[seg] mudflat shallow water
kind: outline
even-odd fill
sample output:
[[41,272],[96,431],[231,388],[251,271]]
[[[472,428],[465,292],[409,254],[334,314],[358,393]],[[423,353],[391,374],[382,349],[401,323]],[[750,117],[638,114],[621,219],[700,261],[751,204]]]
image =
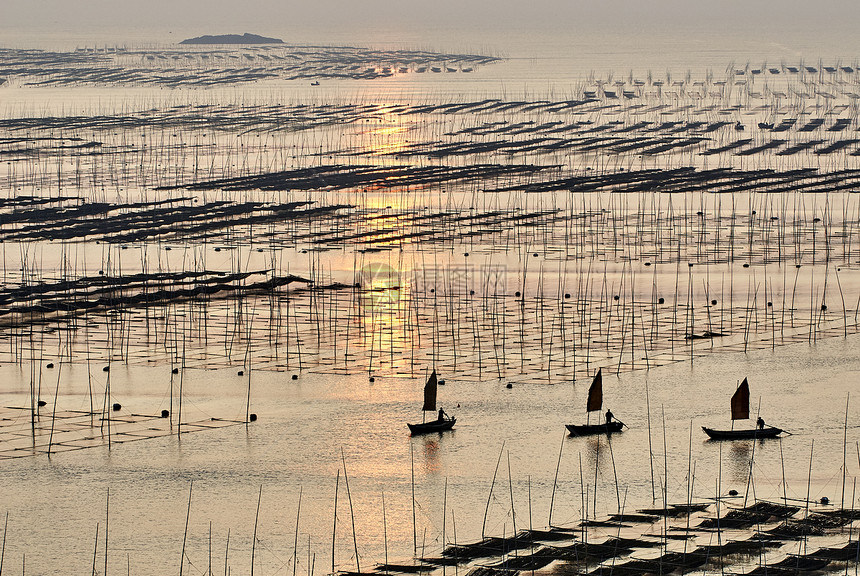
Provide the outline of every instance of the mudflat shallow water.
[[[856,72],[820,72],[821,65],[856,66],[848,44],[834,41],[822,52],[802,36],[793,47],[747,39],[716,49],[705,39],[657,38],[643,50],[637,36],[615,36],[610,46],[593,38],[498,39],[505,61],[456,72],[414,71],[373,79],[282,80],[208,88],[89,85],[35,87],[16,80],[2,88],[6,166],[0,172],[6,199],[32,195],[32,206],[4,205],[3,256],[6,306],[80,302],[97,293],[123,303],[69,313],[22,311],[3,324],[0,371],[2,510],[9,511],[4,570],[57,573],[103,570],[107,522],[108,572],[167,573],[180,569],[198,574],[213,571],[250,571],[257,502],[255,568],[260,574],[357,569],[367,570],[380,561],[439,555],[445,545],[550,524],[564,526],[613,513],[713,497],[739,491],[732,504],[759,499],[821,500],[851,509],[858,466],[858,401],[848,402],[858,380],[857,291],[856,142],[817,154],[856,132]],[[135,282],[121,289],[118,279],[138,274],[203,273],[300,276],[335,288],[317,293],[292,284],[245,294],[235,278],[212,298],[171,294],[154,306],[129,306],[122,298],[187,286],[187,278]],[[750,380],[752,411],[792,433],[780,441],[709,443],[700,426],[729,427],[729,397],[744,376]],[[586,390],[596,367],[604,367],[604,402],[629,428],[611,438],[569,438],[563,424],[584,422]],[[433,364],[447,383],[439,388],[440,405],[459,419],[451,433],[410,439],[405,422],[421,420],[422,386]],[[218,179],[317,168],[324,177],[304,188],[292,172],[289,186],[230,188]],[[269,207],[297,200],[342,207],[318,219],[272,220]],[[692,176],[655,184],[646,171],[687,168],[744,170],[742,176]],[[184,227],[178,217],[158,230],[158,206],[138,206],[147,201],[172,201],[205,228]],[[121,213],[104,217],[73,213],[81,198]],[[208,212],[241,203],[239,224]],[[55,282],[49,298],[13,291]],[[645,172],[622,185],[588,178]],[[613,131],[608,148],[595,147],[595,129]],[[355,176],[365,163],[384,172],[369,181]],[[804,56],[817,70],[788,77]],[[446,171],[479,165],[478,175],[446,176]],[[42,398],[35,435],[30,406]],[[116,234],[138,231],[152,235],[118,241]],[[820,172],[796,178],[787,171],[812,168]],[[460,111],[435,107],[453,103],[471,104]],[[781,172],[776,184],[757,170]],[[614,86],[634,92],[608,97]],[[707,331],[725,335],[688,340]],[[34,213],[45,199],[50,213]]]

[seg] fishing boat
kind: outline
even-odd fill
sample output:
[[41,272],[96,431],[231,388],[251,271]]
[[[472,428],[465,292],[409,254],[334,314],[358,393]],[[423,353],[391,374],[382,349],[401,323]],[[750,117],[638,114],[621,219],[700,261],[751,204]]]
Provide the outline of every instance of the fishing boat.
[[[438,419],[431,421],[425,421],[421,423],[407,423],[408,428],[413,436],[423,434],[446,431],[452,429],[456,422],[456,418],[445,415],[444,411],[440,409]],[[428,379],[424,389],[424,403],[422,408],[425,418],[428,411],[435,412],[436,408],[437,389],[438,381],[435,369]]]
[[598,434],[608,434],[622,431],[624,425],[616,420],[610,423],[586,425],[573,425],[571,424],[565,425],[571,435],[578,436]]
[[412,435],[417,435],[436,432],[441,432],[451,430],[456,422],[456,418],[452,417],[451,418],[443,419],[441,422],[436,420],[424,423],[415,424],[407,423],[408,426]]
[[703,430],[712,440],[729,440],[773,438],[778,437],[784,430],[776,427],[768,426],[762,429],[724,430],[716,430],[702,426]]
[[[759,418],[760,426],[750,429],[741,429],[719,430],[702,426],[703,431],[713,440],[739,440],[754,439],[775,438],[786,431],[776,427],[764,425],[764,421]],[[747,378],[744,378],[731,398],[731,405],[732,421],[749,419],[749,400],[750,392]]]
[[[613,419],[611,411],[607,411],[607,420],[599,424],[593,424],[587,423],[583,425],[568,424],[566,427],[571,436],[582,436],[600,434],[608,434],[621,432],[625,424],[617,419]],[[596,411],[602,410],[602,373],[600,368],[593,380],[589,390],[587,405],[587,414]]]

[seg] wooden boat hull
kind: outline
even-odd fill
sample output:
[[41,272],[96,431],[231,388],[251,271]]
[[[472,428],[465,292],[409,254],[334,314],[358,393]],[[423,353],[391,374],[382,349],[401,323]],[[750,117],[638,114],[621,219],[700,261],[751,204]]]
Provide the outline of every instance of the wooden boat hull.
[[416,435],[446,431],[451,430],[456,422],[456,418],[452,417],[452,418],[441,421],[436,420],[424,423],[416,424],[407,423],[408,428],[413,436]]
[[785,431],[775,427],[769,426],[763,429],[726,430],[716,430],[702,426],[703,431],[713,440],[739,440],[754,439],[773,438],[777,437]]
[[615,421],[615,422],[591,425],[566,425],[566,427],[570,433],[570,435],[577,436],[582,436],[600,434],[608,434],[621,432],[623,427],[622,423]]

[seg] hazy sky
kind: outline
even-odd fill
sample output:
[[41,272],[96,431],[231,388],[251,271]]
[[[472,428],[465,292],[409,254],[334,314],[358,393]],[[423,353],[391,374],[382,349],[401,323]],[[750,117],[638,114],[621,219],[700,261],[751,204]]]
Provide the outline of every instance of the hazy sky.
[[408,26],[418,24],[440,25],[475,24],[485,21],[493,25],[533,27],[543,25],[580,27],[584,25],[665,26],[749,25],[771,28],[775,25],[792,25],[840,28],[857,26],[860,4],[855,0],[626,0],[431,0],[424,2],[413,0],[314,0],[299,2],[292,0],[0,0],[2,26],[18,28],[132,26],[183,30],[200,26],[232,29],[245,26],[279,29],[330,24],[334,26],[391,24]]
[[[738,32],[788,44],[796,34],[819,39],[836,47],[856,37],[855,27],[860,23],[860,3],[856,0],[547,0],[432,0],[425,2],[404,0],[217,0],[0,0],[0,45],[27,34],[35,39],[44,35],[59,34],[103,35],[106,41],[115,41],[134,30],[133,38],[152,34],[154,42],[204,33],[253,32],[306,42],[318,38],[323,43],[342,36],[372,44],[380,31],[393,31],[404,41],[420,42],[433,38],[433,32],[462,35],[463,44],[509,33],[528,34],[546,30],[556,33],[663,34],[719,36]],[[842,45],[847,56],[852,56],[859,44]]]

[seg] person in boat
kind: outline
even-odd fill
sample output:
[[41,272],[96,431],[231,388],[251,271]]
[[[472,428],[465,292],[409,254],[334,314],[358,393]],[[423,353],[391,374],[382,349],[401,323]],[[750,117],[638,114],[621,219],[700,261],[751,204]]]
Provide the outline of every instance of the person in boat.
[[441,422],[445,421],[447,415],[441,407],[438,412],[438,419],[437,421],[441,423]]
[[613,421],[614,417],[614,416],[611,411],[611,410],[608,409],[605,415],[605,420],[607,425],[611,425]]
[[763,430],[765,426],[765,422],[763,418],[759,416],[756,423],[759,430]]

